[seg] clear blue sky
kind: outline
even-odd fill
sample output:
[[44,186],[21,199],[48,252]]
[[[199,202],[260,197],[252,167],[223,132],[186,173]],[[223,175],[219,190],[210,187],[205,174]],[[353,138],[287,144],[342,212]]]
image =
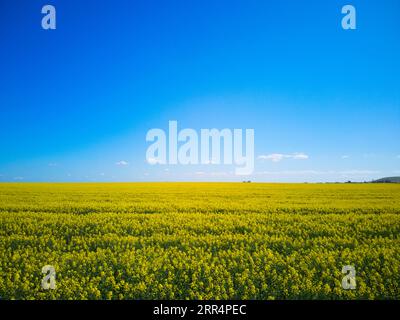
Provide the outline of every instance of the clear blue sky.
[[[177,120],[179,128],[255,128],[255,157],[267,156],[256,160],[254,173],[250,178],[255,181],[324,181],[363,180],[400,174],[400,0],[329,1],[205,0],[126,1],[72,0],[67,1],[1,0],[0,8],[0,181],[138,181],[209,180],[234,181],[243,179],[232,175],[232,167],[220,165],[200,166],[151,166],[145,162],[146,134],[150,128],[167,128],[169,120]],[[350,3],[357,8],[357,30],[342,30],[341,25],[341,7]],[[41,29],[41,6],[51,4],[57,8],[57,30]],[[293,157],[299,153],[306,155],[307,159]]]

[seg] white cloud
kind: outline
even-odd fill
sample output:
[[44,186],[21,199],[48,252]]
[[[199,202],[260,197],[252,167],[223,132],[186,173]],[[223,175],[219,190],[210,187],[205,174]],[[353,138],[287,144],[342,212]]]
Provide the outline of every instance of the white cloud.
[[121,160],[115,163],[117,164],[115,165],[120,166],[126,166],[130,164],[126,161],[122,160]]
[[347,159],[351,157],[348,155],[343,155],[342,154],[341,159]]
[[48,166],[51,167],[55,167],[59,164],[55,163],[49,163]]
[[265,160],[270,160],[274,162],[278,162],[282,160],[284,157],[284,155],[282,154],[272,154],[268,155],[262,155],[258,156],[258,159]]
[[297,154],[292,155],[292,158],[298,160],[305,160],[309,158],[309,156],[305,154],[301,153],[297,153]]
[[263,155],[258,156],[258,159],[263,160],[269,160],[273,162],[279,162],[284,159],[285,159],[305,160],[309,158],[309,156],[303,153],[284,154],[274,153],[275,154]]
[[146,159],[149,164],[154,165],[160,163],[160,162],[159,160],[155,158],[150,157]]
[[24,180],[24,177],[17,176],[17,177],[12,178],[15,180]]

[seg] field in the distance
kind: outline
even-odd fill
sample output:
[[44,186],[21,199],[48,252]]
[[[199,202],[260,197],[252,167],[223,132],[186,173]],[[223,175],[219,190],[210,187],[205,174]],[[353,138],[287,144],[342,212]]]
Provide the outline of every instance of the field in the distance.
[[[0,188],[0,299],[266,299],[400,299],[400,184],[278,184],[206,183],[36,184],[21,183],[1,183]],[[46,265],[53,265],[56,271],[56,289],[44,291],[41,287],[41,268]],[[353,265],[356,270],[356,290],[342,290],[342,267],[346,265]]]

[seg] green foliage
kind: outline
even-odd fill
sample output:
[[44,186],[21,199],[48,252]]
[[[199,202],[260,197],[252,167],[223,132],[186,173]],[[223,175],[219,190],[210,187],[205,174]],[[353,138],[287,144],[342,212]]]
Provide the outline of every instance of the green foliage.
[[[174,183],[133,183],[129,184],[0,184],[0,297],[4,299],[400,299],[400,185],[361,184],[337,185],[308,184]],[[343,290],[341,286],[343,276],[341,272],[343,265],[353,265],[356,269],[357,290]],[[56,289],[45,291],[41,287],[43,265],[53,265],[56,270]]]

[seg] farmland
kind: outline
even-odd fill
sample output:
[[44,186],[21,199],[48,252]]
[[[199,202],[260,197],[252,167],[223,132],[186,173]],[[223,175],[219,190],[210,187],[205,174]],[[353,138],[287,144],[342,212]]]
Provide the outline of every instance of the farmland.
[[[400,184],[274,184],[212,183],[59,183],[0,183],[0,298],[5,299],[400,299]],[[56,290],[43,290],[40,284],[44,275],[40,272],[45,265],[54,266],[56,273]],[[354,266],[356,273],[356,290],[342,289],[342,268],[346,265]]]

